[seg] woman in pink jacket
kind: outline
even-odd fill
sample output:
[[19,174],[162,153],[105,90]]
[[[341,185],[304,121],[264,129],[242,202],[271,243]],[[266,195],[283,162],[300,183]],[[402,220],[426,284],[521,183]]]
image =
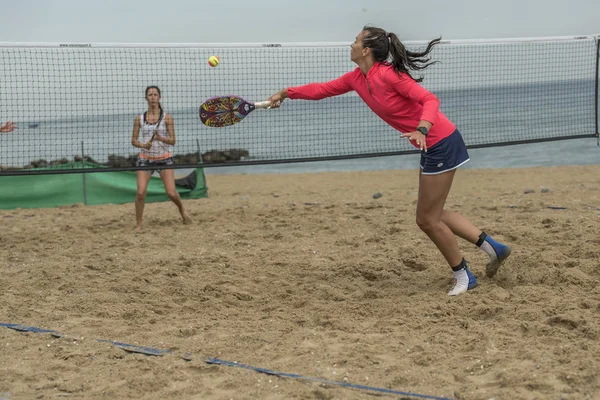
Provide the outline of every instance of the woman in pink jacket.
[[431,64],[427,56],[440,39],[432,40],[423,52],[408,51],[396,35],[374,27],[364,27],[351,45],[351,60],[358,65],[356,69],[332,81],[283,89],[269,98],[274,109],[278,107],[285,98],[296,99],[317,100],[354,91],[358,94],[374,113],[399,132],[421,151],[418,200],[416,214],[416,223],[438,248],[452,269],[455,279],[449,295],[458,295],[477,286],[477,281],[461,254],[455,235],[475,244],[489,255],[490,260],[486,268],[486,274],[491,277],[496,274],[500,265],[511,253],[510,247],[495,241],[460,214],[444,209],[445,202],[451,187],[456,170],[460,166],[469,161],[469,155],[461,135],[452,122],[440,111],[438,98],[420,85],[422,78],[414,78],[409,71],[424,69]]

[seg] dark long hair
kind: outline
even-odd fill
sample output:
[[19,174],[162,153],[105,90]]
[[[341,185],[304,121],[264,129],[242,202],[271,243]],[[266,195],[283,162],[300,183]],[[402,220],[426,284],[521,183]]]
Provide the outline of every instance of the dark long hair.
[[387,32],[381,28],[366,26],[362,28],[366,33],[363,39],[363,47],[369,47],[374,60],[380,62],[392,65],[395,71],[399,73],[402,72],[407,74],[417,82],[423,82],[423,76],[416,78],[411,75],[410,71],[422,70],[439,61],[432,61],[428,55],[432,51],[433,47],[441,41],[441,37],[433,40],[429,42],[425,50],[421,51],[409,51],[399,39],[395,33]]
[[[145,97],[147,98],[148,93],[150,89],[156,89],[159,95],[159,97],[161,96],[161,92],[158,86],[148,86],[145,90]],[[159,104],[158,102],[160,112],[158,121],[157,126],[159,125],[163,118],[163,114],[164,114],[162,106],[159,100]]]

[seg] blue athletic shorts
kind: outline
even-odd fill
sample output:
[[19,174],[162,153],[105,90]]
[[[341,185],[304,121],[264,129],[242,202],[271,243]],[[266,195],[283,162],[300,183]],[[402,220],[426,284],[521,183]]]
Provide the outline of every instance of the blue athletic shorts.
[[429,175],[434,175],[456,169],[470,160],[465,143],[459,131],[455,130],[451,135],[445,138],[431,147],[427,149],[427,152],[421,152],[420,166],[422,170],[422,174]]

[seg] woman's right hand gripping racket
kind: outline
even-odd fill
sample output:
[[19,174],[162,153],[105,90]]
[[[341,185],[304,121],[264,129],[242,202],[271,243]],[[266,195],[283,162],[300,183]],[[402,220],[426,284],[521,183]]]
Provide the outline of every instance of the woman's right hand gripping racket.
[[270,108],[271,101],[253,102],[247,101],[240,97],[233,95],[226,96],[214,97],[207,100],[200,106],[199,111],[200,118],[203,124],[209,127],[223,127],[237,124],[253,111],[260,108]]

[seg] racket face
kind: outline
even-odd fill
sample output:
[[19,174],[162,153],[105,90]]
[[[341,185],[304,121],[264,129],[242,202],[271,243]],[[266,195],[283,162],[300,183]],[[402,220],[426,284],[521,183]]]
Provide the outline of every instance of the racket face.
[[199,112],[200,118],[203,124],[210,127],[223,127],[233,125],[239,122],[255,109],[254,104],[245,100],[238,96],[231,95],[227,96],[216,97],[206,100],[200,107]]

